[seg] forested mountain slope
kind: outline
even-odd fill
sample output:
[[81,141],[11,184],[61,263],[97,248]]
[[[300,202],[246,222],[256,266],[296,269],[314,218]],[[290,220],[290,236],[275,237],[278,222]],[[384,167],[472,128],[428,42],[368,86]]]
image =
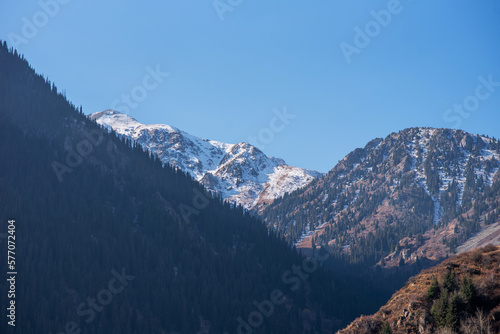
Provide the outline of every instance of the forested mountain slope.
[[[0,42],[0,248],[6,249],[8,220],[15,220],[16,242],[16,327],[0,322],[0,333],[117,333],[235,333],[247,330],[256,333],[329,333],[345,326],[359,315],[375,312],[407,278],[405,274],[397,273],[391,276],[364,266],[350,266],[318,251],[313,259],[306,259],[241,207],[236,207],[207,191],[193,178],[153,157],[138,144],[102,128],[83,114],[82,110],[69,103],[53,84],[33,70],[24,58]],[[10,283],[0,279],[0,316],[6,320]],[[0,272],[8,273],[7,261],[0,261]]]
[[[23,58],[3,43],[0,49],[0,234],[6,235],[8,220],[16,220],[16,327],[7,326],[6,312],[8,283],[5,278],[0,281],[1,333],[57,333],[81,330],[85,333],[235,333],[240,325],[239,318],[248,323],[249,315],[258,310],[256,303],[270,299],[272,291],[281,290],[287,302],[275,306],[272,312],[252,329],[254,333],[304,333],[306,328],[339,325],[358,311],[345,311],[335,300],[335,282],[318,267],[293,291],[281,276],[295,266],[302,266],[302,257],[241,208],[226,203],[206,191],[190,177],[149,156],[141,147],[102,129],[66,100],[56,87],[34,71]],[[6,261],[1,261],[0,270],[5,274],[7,270]],[[6,239],[0,238],[1,249],[7,250]]]

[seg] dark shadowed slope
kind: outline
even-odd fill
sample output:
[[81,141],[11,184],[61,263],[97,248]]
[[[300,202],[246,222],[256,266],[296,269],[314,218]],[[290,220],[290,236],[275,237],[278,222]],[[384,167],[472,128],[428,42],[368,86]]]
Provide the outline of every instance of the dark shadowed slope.
[[[295,291],[282,281],[282,274],[296,265],[301,266],[302,258],[284,242],[268,232],[264,225],[244,212],[210,196],[200,185],[189,177],[151,157],[138,146],[109,134],[87,118],[50,84],[4,43],[0,48],[0,232],[5,235],[9,218],[16,220],[16,328],[6,326],[7,284],[5,279],[0,280],[1,333],[57,333],[81,330],[85,333],[237,333],[239,316],[247,322],[251,312],[259,312],[254,302],[268,300],[273,290],[280,289],[286,297],[286,302],[275,306],[262,320],[254,319],[253,333],[304,333],[304,328],[333,327],[333,319],[338,318],[337,323],[345,322],[345,313],[339,304],[335,305],[332,280],[319,269],[310,275],[311,284],[305,279]],[[6,261],[1,261],[0,272],[7,273]],[[6,250],[6,238],[0,238],[0,248]]]

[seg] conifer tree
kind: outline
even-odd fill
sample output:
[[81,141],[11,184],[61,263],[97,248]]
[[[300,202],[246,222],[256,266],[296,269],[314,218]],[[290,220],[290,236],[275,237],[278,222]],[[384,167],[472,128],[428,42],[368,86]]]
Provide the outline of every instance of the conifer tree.
[[392,331],[390,326],[388,322],[385,322],[381,330],[380,334],[392,334]]
[[444,290],[441,294],[439,299],[435,300],[431,309],[431,313],[437,326],[442,327],[446,326],[446,318],[448,310],[448,295]]
[[449,269],[446,274],[444,280],[443,285],[447,292],[450,293],[456,290],[457,286],[457,285],[454,273],[451,269]]
[[440,291],[438,282],[436,276],[433,275],[431,279],[431,283],[427,291],[427,298],[432,301],[433,300],[439,297]]
[[471,310],[476,296],[476,291],[474,286],[473,286],[471,278],[467,276],[464,276],[462,280],[460,290],[460,294],[462,297],[465,304],[465,306],[467,310]]
[[446,326],[448,327],[454,331],[458,331],[460,321],[459,321],[460,299],[460,298],[456,292],[450,299],[446,315]]

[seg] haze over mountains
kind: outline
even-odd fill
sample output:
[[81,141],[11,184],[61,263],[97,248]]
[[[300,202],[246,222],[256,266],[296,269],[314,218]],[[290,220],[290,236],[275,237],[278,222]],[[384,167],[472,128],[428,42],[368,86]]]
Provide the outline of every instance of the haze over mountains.
[[318,172],[287,165],[283,159],[268,157],[259,149],[247,143],[229,144],[197,137],[171,126],[163,124],[144,125],[128,115],[111,110],[93,113],[89,118],[110,129],[133,140],[156,155],[162,161],[180,169],[189,174],[208,189],[220,195],[230,202],[242,205],[246,209],[261,209],[275,199],[306,185],[323,174]]

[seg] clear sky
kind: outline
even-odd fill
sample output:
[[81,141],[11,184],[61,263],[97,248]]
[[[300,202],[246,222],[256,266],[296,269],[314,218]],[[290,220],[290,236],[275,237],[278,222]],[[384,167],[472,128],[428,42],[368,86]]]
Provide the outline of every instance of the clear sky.
[[[261,148],[266,154],[283,158],[288,164],[326,172],[349,152],[375,138],[413,126],[460,128],[470,132],[500,137],[500,3],[496,0],[474,1],[470,0],[332,1],[254,1],[246,0],[150,1],[4,0],[0,6],[0,37],[23,53],[34,68],[66,91],[67,97],[88,114],[114,107],[126,112],[142,123],[165,123],[201,137],[232,143],[247,141]],[[285,111],[292,116],[279,119],[276,114]]]

